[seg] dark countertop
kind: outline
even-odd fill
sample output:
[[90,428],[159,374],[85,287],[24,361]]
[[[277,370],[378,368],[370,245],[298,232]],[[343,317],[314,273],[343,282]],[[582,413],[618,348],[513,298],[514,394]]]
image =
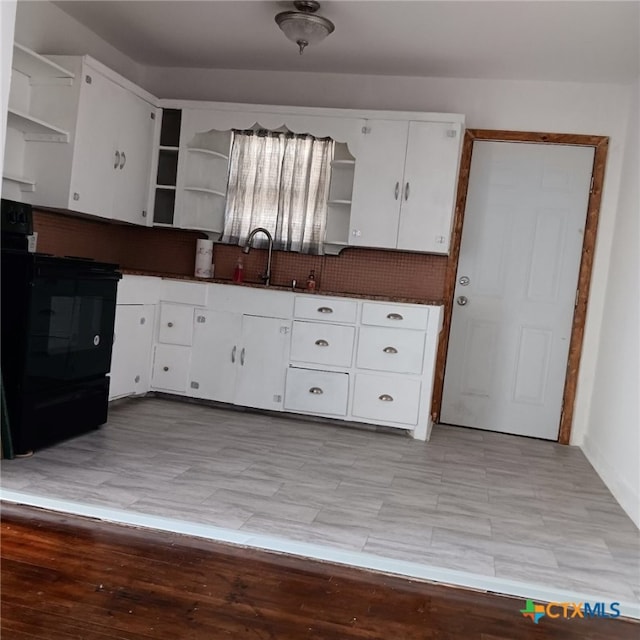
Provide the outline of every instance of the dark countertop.
[[[308,291],[306,288],[296,287],[294,291],[291,286],[283,285],[271,284],[268,288],[272,290],[281,291],[287,291],[300,294],[319,295],[392,302],[414,304],[440,306],[444,304],[443,300],[432,300],[394,296],[374,295],[349,292],[342,292],[319,290],[317,289],[313,292]],[[119,270],[125,275],[132,275],[158,277],[165,279],[171,279],[204,283],[211,283],[262,289],[266,288],[264,284],[256,282],[250,282],[236,283],[228,279],[210,278],[197,278],[191,275],[169,273],[137,270],[123,268]]]

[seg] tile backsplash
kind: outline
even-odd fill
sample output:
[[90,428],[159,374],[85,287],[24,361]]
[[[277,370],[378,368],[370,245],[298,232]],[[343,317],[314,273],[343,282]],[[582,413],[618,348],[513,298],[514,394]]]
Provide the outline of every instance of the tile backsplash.
[[[273,253],[272,284],[287,286],[295,279],[298,287],[304,287],[310,271],[314,269],[318,290],[339,293],[408,298],[433,302],[442,301],[448,258],[444,256],[370,249],[348,248],[338,256],[316,256],[277,251]],[[34,210],[34,228],[38,233],[38,252],[86,257],[117,263],[124,269],[144,271],[169,275],[193,276],[196,240],[205,236],[200,232],[159,228],[140,227],[85,218],[58,212]],[[231,280],[237,259],[242,256],[245,272],[245,282],[257,282],[266,265],[267,251],[253,248],[249,254],[243,254],[238,246],[214,245],[215,279]]]

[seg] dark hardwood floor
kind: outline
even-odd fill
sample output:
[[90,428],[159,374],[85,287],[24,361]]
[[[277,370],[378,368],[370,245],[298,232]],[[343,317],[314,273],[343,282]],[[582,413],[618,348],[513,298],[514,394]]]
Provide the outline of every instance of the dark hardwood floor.
[[197,640],[238,639],[274,640],[295,639],[366,639],[393,640],[432,639],[499,640],[554,638],[566,640],[637,640],[640,636],[640,625],[631,620],[543,618],[537,625],[520,615],[524,600],[416,581],[161,532],[126,527],[2,503],[1,556],[2,639],[92,640],[193,639]]

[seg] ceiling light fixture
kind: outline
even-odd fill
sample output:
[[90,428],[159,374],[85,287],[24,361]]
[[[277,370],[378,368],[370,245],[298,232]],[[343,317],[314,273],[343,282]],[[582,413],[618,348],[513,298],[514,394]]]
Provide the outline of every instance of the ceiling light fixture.
[[300,54],[302,54],[306,46],[319,43],[335,30],[335,26],[331,21],[314,13],[320,8],[320,3],[314,0],[297,0],[293,3],[297,11],[288,11],[277,14],[274,19],[288,39],[296,43],[299,47]]

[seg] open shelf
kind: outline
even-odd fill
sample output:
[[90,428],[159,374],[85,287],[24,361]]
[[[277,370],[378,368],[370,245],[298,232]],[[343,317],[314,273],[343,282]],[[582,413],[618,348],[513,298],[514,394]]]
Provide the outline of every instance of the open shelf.
[[350,168],[355,166],[355,160],[345,159],[339,159],[331,161],[331,168]]
[[224,154],[220,152],[209,149],[201,148],[191,147],[187,149],[190,152],[198,153],[202,154],[209,155],[223,159],[229,161],[229,156]]
[[26,47],[14,42],[13,53],[12,67],[18,71],[32,78],[58,78],[73,79],[75,74]]
[[7,112],[7,125],[24,133],[25,135],[25,140],[40,141],[69,142],[69,132],[49,123],[17,110],[9,108]]
[[29,178],[8,174],[3,174],[2,179],[18,184],[22,192],[35,192],[35,181]]
[[226,197],[226,193],[219,191],[211,189],[199,187],[184,187],[185,191],[197,192],[216,195],[222,197]]

